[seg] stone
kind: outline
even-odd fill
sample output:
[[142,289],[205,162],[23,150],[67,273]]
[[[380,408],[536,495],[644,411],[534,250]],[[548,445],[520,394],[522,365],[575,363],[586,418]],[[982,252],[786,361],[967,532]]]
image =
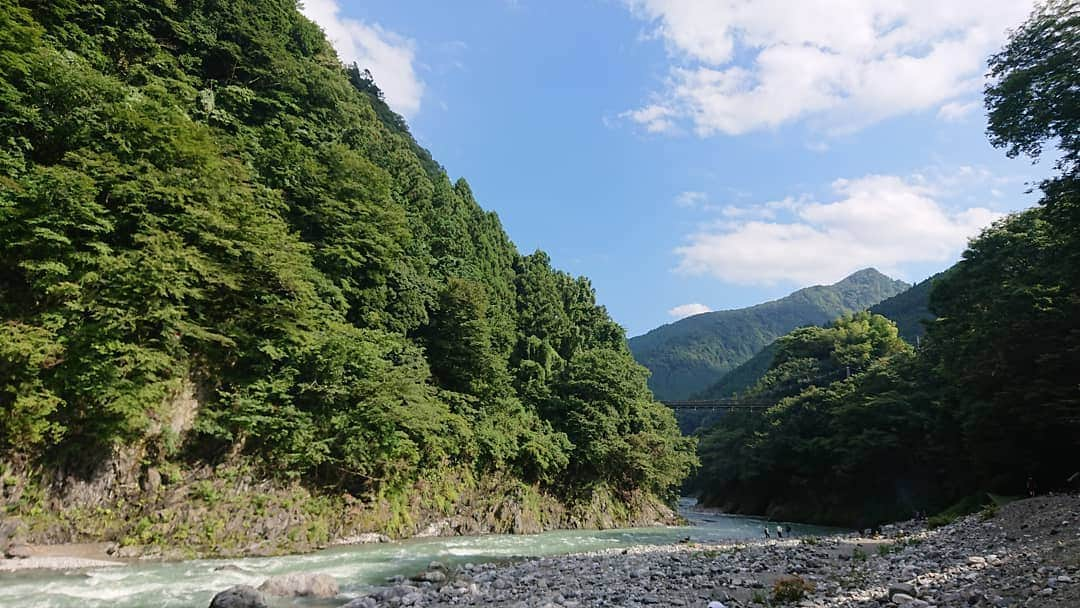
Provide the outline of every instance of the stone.
[[369,597],[363,597],[352,600],[343,606],[341,608],[377,608],[378,602],[375,598]]
[[32,556],[33,552],[30,546],[25,543],[16,542],[8,546],[3,555],[8,558],[13,558],[24,559]]
[[889,586],[887,595],[891,600],[895,594],[904,594],[913,598],[919,595],[914,585],[907,583],[894,583]]
[[446,582],[447,576],[442,570],[429,570],[418,575],[412,580],[423,582],[427,582],[435,584],[438,584]]
[[162,478],[158,469],[154,467],[149,467],[146,471],[141,483],[143,491],[151,494],[155,494],[161,489],[162,483]]
[[209,608],[268,608],[267,604],[262,594],[254,588],[248,585],[237,585],[215,595],[210,603]]
[[339,592],[338,583],[330,576],[325,574],[309,573],[291,573],[291,574],[272,576],[262,583],[258,589],[265,594],[282,597],[304,597],[327,598],[335,597]]
[[890,599],[895,605],[905,606],[909,604],[915,600],[915,598],[909,595],[902,593],[898,593],[891,595]]

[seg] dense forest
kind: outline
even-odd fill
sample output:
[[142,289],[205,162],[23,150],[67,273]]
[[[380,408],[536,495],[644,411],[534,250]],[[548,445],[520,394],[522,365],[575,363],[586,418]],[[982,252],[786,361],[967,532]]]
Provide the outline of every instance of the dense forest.
[[702,473],[690,484],[710,504],[783,518],[851,524],[875,523],[921,511],[934,512],[957,501],[978,506],[989,493],[1021,495],[1030,478],[1039,490],[1065,488],[1080,466],[1080,392],[1076,370],[1080,369],[1080,111],[1080,8],[1074,2],[1052,1],[1039,8],[990,61],[990,80],[985,92],[990,142],[1013,156],[1025,155],[1037,161],[1056,145],[1055,174],[1038,184],[1043,196],[1037,206],[998,221],[971,242],[959,263],[928,285],[931,317],[918,350],[901,340],[896,326],[883,316],[866,313],[840,319],[829,327],[798,329],[780,340],[768,371],[748,393],[778,397],[776,405],[762,414],[728,415],[701,438]]
[[403,491],[426,471],[456,468],[509,476],[568,499],[599,486],[669,498],[695,463],[692,441],[680,436],[670,411],[655,401],[646,385],[648,373],[631,358],[624,332],[598,303],[589,281],[554,269],[544,252],[518,253],[494,214],[481,209],[464,179],[454,181],[411,136],[362,65],[343,66],[320,29],[297,11],[294,0],[145,0],[0,0],[0,421],[0,457],[13,471],[88,466],[118,450],[138,448],[140,467],[176,471],[238,458],[254,464],[257,476],[299,480],[314,491],[376,497]]
[[[935,318],[929,310],[930,289],[933,283],[942,274],[940,273],[914,285],[905,291],[884,300],[870,307],[869,312],[884,316],[897,325],[900,337],[913,346],[917,346],[926,332],[926,324]],[[716,399],[736,396],[753,387],[769,370],[778,347],[779,342],[773,342],[746,361],[722,376],[719,381],[692,397],[696,399]]]
[[659,399],[683,399],[707,390],[727,373],[748,360],[778,337],[800,326],[828,323],[840,315],[863,310],[907,289],[908,284],[890,278],[871,268],[857,272],[832,285],[804,288],[777,300],[741,309],[710,312],[692,316],[657,328],[630,340],[630,347],[637,361],[653,372],[648,384]]

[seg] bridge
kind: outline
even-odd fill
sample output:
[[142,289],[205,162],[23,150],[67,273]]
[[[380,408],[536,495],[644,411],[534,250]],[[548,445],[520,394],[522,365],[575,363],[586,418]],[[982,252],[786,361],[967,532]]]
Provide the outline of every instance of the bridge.
[[660,402],[676,411],[753,411],[764,410],[776,404],[772,401],[745,399],[732,399],[695,400],[666,400]]

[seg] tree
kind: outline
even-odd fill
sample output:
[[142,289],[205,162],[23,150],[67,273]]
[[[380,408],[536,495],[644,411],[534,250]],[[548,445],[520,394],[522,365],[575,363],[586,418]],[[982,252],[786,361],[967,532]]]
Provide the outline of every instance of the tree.
[[1040,157],[1047,142],[1055,142],[1063,154],[1056,165],[1064,176],[1075,178],[1080,167],[1080,72],[1075,67],[1080,64],[1080,6],[1073,0],[1048,0],[1037,8],[1023,25],[1012,33],[1004,49],[990,58],[990,80],[985,91],[985,104],[989,114],[989,134],[992,145],[1005,148],[1008,155],[1014,157],[1022,153],[1036,159]]

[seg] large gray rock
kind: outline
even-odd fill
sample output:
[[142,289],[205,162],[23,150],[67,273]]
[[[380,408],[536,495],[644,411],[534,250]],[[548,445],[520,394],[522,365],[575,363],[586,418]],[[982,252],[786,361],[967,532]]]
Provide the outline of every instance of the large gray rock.
[[893,583],[888,588],[888,596],[890,600],[895,594],[904,594],[911,597],[918,597],[919,595],[914,585],[907,583]]
[[259,591],[248,585],[237,585],[215,595],[210,604],[209,608],[268,608],[263,596]]
[[11,544],[5,551],[4,556],[8,558],[21,558],[23,559],[31,557],[33,554],[31,547],[25,543],[16,542]]
[[258,589],[266,594],[283,597],[305,597],[328,598],[335,597],[339,592],[338,584],[334,578],[326,574],[308,573],[291,573],[291,574],[272,576],[262,583]]

